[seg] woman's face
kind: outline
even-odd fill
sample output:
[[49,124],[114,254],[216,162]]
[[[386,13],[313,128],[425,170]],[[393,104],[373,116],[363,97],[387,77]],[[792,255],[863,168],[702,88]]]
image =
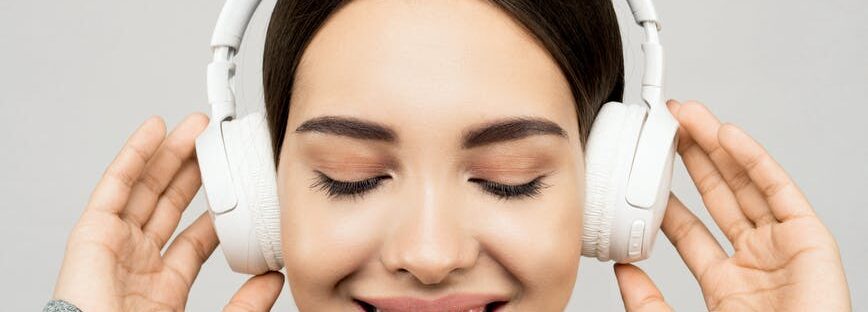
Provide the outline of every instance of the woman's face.
[[[317,33],[303,55],[297,74],[285,140],[281,151],[278,172],[283,247],[287,276],[296,303],[304,311],[358,311],[358,299],[375,305],[382,311],[464,311],[496,301],[507,301],[503,311],[561,311],[567,303],[575,281],[580,256],[584,173],[575,106],[567,81],[545,49],[503,10],[485,1],[352,1],[331,17]],[[366,182],[332,184],[331,180]],[[443,298],[436,307],[430,301]]]

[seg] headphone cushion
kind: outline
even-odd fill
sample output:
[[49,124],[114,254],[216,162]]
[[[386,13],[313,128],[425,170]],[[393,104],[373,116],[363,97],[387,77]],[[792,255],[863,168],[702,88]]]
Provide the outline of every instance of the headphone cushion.
[[614,203],[618,188],[617,181],[613,176],[613,172],[619,165],[619,148],[621,144],[621,132],[625,127],[629,110],[628,106],[617,102],[609,102],[604,105],[599,112],[592,127],[585,151],[586,170],[585,199],[582,241],[582,255],[589,257],[596,257],[602,261],[609,260],[610,235],[614,217]]
[[233,155],[241,155],[241,157],[233,157],[230,163],[233,179],[237,184],[234,189],[245,194],[238,199],[246,201],[246,205],[238,205],[249,209],[259,248],[269,270],[280,270],[284,265],[281,247],[280,224],[280,211],[277,193],[276,173],[267,122],[263,114],[257,112],[229,122],[224,127],[224,137],[228,140],[238,140],[232,144],[227,144],[228,154]]

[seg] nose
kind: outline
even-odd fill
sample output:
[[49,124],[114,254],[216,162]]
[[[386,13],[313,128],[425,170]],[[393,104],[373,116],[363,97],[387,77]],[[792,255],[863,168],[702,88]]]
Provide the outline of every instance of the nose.
[[396,274],[407,272],[424,285],[440,284],[452,273],[471,268],[476,262],[479,254],[479,245],[470,228],[462,224],[461,208],[450,202],[448,196],[438,195],[429,189],[425,194],[410,201],[415,204],[400,213],[395,230],[389,235],[382,249],[381,261],[388,270]]

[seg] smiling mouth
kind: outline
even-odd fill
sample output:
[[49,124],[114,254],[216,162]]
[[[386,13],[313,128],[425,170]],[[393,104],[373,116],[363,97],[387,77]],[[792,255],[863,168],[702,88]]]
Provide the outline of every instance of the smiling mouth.
[[[441,311],[444,312],[498,312],[502,310],[501,308],[506,305],[507,301],[495,301],[484,305],[485,306],[481,306],[473,308],[460,310],[455,310]],[[352,300],[357,304],[361,311],[368,312],[410,312],[411,310],[404,311],[392,310],[384,310],[364,301],[357,299]]]

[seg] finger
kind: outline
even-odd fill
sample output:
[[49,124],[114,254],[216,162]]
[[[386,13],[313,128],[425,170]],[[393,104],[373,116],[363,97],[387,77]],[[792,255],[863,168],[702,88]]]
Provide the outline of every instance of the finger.
[[174,269],[186,283],[189,289],[196,277],[202,265],[210,256],[218,244],[216,233],[213,227],[210,214],[206,211],[197,218],[191,225],[175,238],[166,251],[164,257],[164,264]]
[[195,146],[195,139],[207,125],[208,117],[201,113],[193,113],[183,120],[171,133],[161,146],[154,157],[147,163],[146,167],[131,190],[129,202],[121,215],[126,220],[130,221],[139,226],[146,223],[152,212],[158,199],[183,163],[192,156]]
[[[746,229],[752,228],[753,224],[743,212],[735,196],[729,188],[715,165],[704,150],[699,147],[689,133],[679,133],[678,151],[691,178],[698,190],[707,209],[717,225],[730,241],[734,241],[737,236]],[[681,104],[671,100],[668,104],[674,115],[679,113]]]
[[158,201],[154,213],[143,228],[143,232],[153,241],[158,248],[162,249],[177,227],[183,213],[197,193],[201,185],[201,178],[197,160],[188,160],[182,167],[179,172],[165,190]]
[[151,158],[164,138],[165,132],[165,125],[161,117],[155,116],[146,120],[129,138],[118,154],[107,168],[91,195],[86,211],[103,211],[113,213],[119,213],[125,205],[131,190],[136,180],[143,170],[147,161]]
[[741,129],[731,124],[724,124],[720,132],[720,140],[723,147],[744,169],[763,195],[776,219],[783,222],[789,219],[804,216],[813,216],[814,212],[806,198],[783,168],[768,153],[762,146]]
[[769,207],[756,186],[741,167],[720,145],[718,135],[722,123],[703,105],[696,102],[688,102],[683,104],[676,118],[700,147],[704,150],[720,172],[728,187],[735,196],[745,216],[758,226],[775,221]]
[[272,307],[275,303],[283,287],[284,277],[280,272],[274,271],[252,277],[243,285],[226,306],[223,311],[227,312],[270,311]]
[[662,295],[653,282],[643,271],[634,265],[630,264],[615,264],[614,269],[626,311],[632,312],[651,311],[670,311],[672,310],[665,301]]
[[688,209],[684,205],[674,194],[670,193],[668,205],[660,228],[676,249],[690,271],[701,285],[703,274],[707,268],[716,264],[728,257],[718,242],[709,231],[707,227]]

